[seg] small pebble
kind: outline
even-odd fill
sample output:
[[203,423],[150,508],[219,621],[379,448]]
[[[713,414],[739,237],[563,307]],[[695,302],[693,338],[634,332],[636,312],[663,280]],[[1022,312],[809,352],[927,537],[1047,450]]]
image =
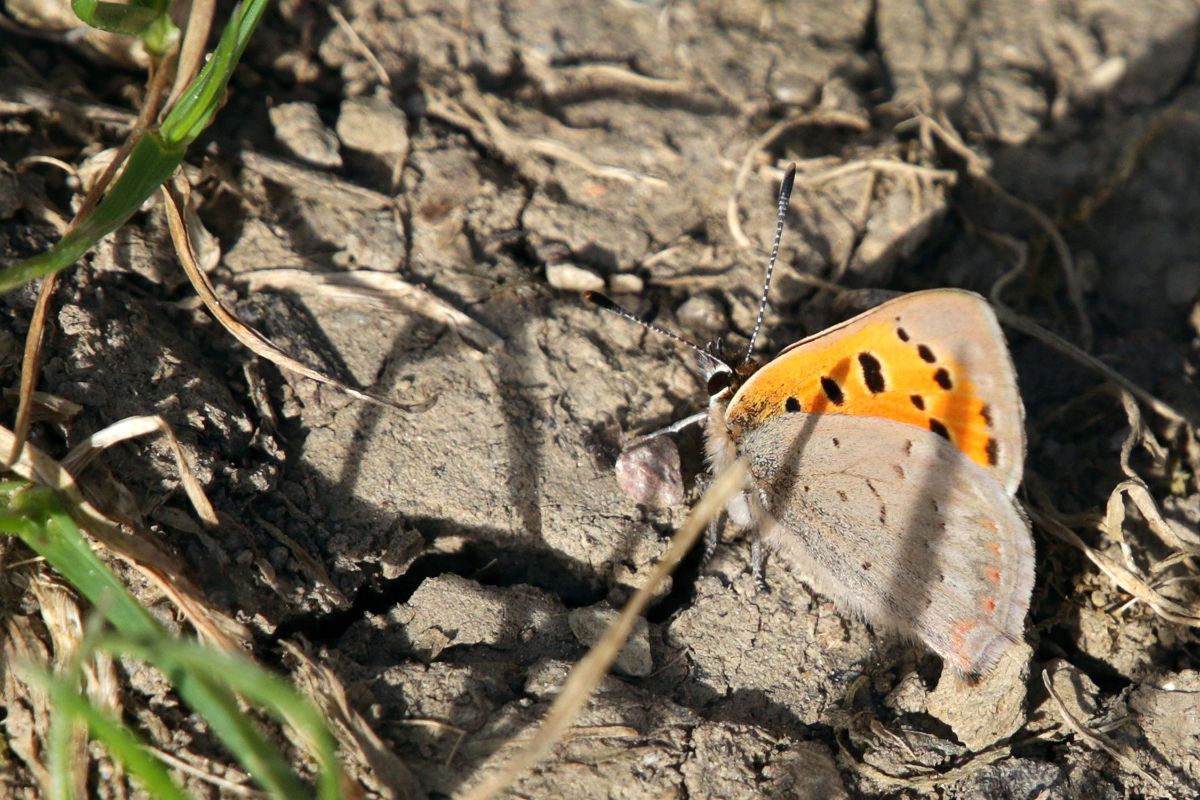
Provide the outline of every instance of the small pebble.
[[724,309],[714,298],[705,294],[701,294],[692,297],[679,306],[676,312],[676,316],[682,326],[692,331],[712,334],[725,331],[729,327]]
[[560,263],[547,265],[546,270],[547,281],[554,288],[566,291],[600,291],[604,289],[605,285],[604,279],[590,271],[571,264]]
[[609,276],[609,290],[614,294],[641,294],[644,289],[644,281],[640,276],[630,273],[620,273]]
[[354,97],[344,101],[341,105],[336,126],[337,135],[346,147],[377,155],[390,155],[405,152],[408,148],[407,118],[404,112],[385,98],[375,97]]
[[683,501],[684,491],[678,447],[670,436],[660,435],[636,440],[623,450],[615,465],[615,474],[619,488],[629,497],[639,504],[662,508],[680,505]]
[[[618,673],[634,677],[645,677],[653,671],[653,664],[648,633],[648,624],[643,617],[637,617],[628,640],[622,648],[614,664],[614,670]],[[568,614],[568,623],[571,631],[582,644],[590,646],[600,639],[608,627],[618,617],[618,611],[602,604],[592,607],[575,609]]]
[[325,167],[339,167],[343,164],[338,149],[339,143],[337,137],[321,120],[315,105],[305,102],[290,102],[271,107],[269,115],[277,139],[298,158],[315,165]]

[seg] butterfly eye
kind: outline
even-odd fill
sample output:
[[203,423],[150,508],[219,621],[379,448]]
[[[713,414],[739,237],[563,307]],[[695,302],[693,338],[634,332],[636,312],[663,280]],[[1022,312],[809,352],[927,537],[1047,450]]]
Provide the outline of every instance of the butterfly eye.
[[730,386],[732,382],[733,376],[729,370],[722,369],[715,372],[708,378],[707,387],[707,391],[710,397],[714,397],[722,392]]

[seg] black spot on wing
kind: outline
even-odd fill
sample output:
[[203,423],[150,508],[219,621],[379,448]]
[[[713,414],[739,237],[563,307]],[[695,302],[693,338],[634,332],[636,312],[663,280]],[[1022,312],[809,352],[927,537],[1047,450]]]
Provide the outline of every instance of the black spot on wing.
[[986,444],[986,454],[989,466],[996,466],[998,462],[998,444],[995,438],[989,437]]
[[903,327],[898,327],[896,330],[897,335],[900,340],[904,342],[907,342],[911,339],[908,333]]
[[933,363],[936,361],[936,357],[930,348],[924,344],[919,344],[917,350],[919,355],[922,360],[928,363]]
[[925,410],[925,405],[924,398],[920,395],[914,394],[910,396],[910,399],[915,408],[919,410]]
[[801,405],[799,401],[796,397],[790,396],[785,400],[785,408],[788,413],[797,413],[801,411]]
[[984,404],[980,410],[980,414],[988,427],[992,427],[993,423],[990,406],[988,404]]
[[868,352],[862,352],[858,354],[858,359],[862,372],[864,383],[874,395],[885,391],[886,385],[880,361],[875,356]]
[[948,371],[944,368],[940,368],[934,373],[933,377],[934,381],[943,389],[949,391],[954,387]]
[[931,418],[929,422],[930,430],[936,434],[941,436],[949,441],[950,439],[950,433],[944,424],[935,418]]
[[828,376],[821,377],[821,385],[824,393],[830,402],[837,406],[843,405],[845,397],[842,389],[836,379]]

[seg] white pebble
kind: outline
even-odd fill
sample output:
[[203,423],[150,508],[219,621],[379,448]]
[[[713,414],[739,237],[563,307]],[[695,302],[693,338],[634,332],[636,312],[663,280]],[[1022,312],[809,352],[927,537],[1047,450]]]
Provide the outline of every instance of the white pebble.
[[705,294],[700,294],[690,298],[677,308],[676,316],[682,326],[692,331],[710,334],[727,330],[728,325],[724,309],[715,299]]
[[630,273],[620,273],[609,276],[609,290],[614,294],[630,294],[637,295],[642,293],[644,288],[644,281],[640,276]]
[[[649,675],[654,670],[648,634],[648,624],[644,617],[636,617],[628,640],[621,650],[614,665],[614,671],[628,676],[641,677]],[[590,646],[598,640],[617,616],[619,612],[603,604],[591,607],[575,609],[568,614],[568,624],[576,638],[584,645]]]
[[605,285],[604,279],[590,271],[571,264],[560,263],[547,265],[546,270],[546,277],[549,284],[554,288],[566,291],[599,291],[604,289]]
[[312,164],[325,167],[341,167],[342,161],[338,149],[338,139],[321,120],[315,105],[305,102],[289,102],[272,107],[268,112],[276,138],[296,156]]
[[409,147],[405,113],[385,98],[371,97],[354,97],[344,101],[341,105],[336,126],[337,135],[346,147],[378,155],[390,155],[406,151]]

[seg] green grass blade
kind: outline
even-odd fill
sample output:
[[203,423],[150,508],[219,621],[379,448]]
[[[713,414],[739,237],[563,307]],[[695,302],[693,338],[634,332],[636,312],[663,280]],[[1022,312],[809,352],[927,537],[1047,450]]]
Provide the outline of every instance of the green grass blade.
[[71,747],[75,726],[76,716],[69,711],[63,709],[57,704],[59,699],[54,687],[48,683],[41,686],[48,693],[52,714],[51,722],[47,737],[46,766],[50,781],[49,794],[50,800],[72,800],[71,765]]
[[[176,690],[192,709],[202,716],[212,730],[258,783],[272,796],[283,799],[308,796],[309,791],[289,767],[248,715],[242,712],[235,695],[218,682],[190,671],[178,669],[178,665],[162,660],[160,653],[171,644],[170,640],[160,639],[143,648],[148,660],[165,673],[175,686]],[[206,648],[211,657],[218,655],[218,651]]]
[[304,737],[320,768],[319,797],[337,799],[340,768],[336,760],[336,743],[321,714],[286,681],[239,655],[215,650],[177,639],[164,642],[146,642],[117,637],[101,640],[100,646],[116,654],[148,660],[169,674],[177,674],[202,683],[220,683],[239,696],[262,708],[277,719],[290,725]]
[[186,150],[183,145],[169,146],[155,133],[147,133],[135,145],[123,170],[110,191],[87,218],[49,250],[0,272],[0,293],[71,265],[98,241],[122,225],[137,211],[154,190],[169,178],[182,160]]
[[96,0],[72,0],[72,8],[77,17],[88,25],[107,32],[135,36],[142,39],[148,50],[156,55],[164,55],[178,37],[180,32],[167,13],[167,3],[162,0],[135,0],[129,3],[100,2]]
[[67,766],[73,725],[78,721],[86,723],[89,733],[104,745],[110,754],[125,767],[151,796],[160,800],[187,800],[187,796],[173,781],[166,767],[145,747],[134,733],[120,722],[100,710],[78,691],[77,686],[37,668],[27,667],[21,676],[48,693],[54,713],[47,756],[47,766],[54,782],[51,797],[55,800],[70,798],[70,788],[63,780],[69,773]]
[[143,30],[160,15],[154,8],[131,4],[121,4],[91,0],[73,0],[72,7],[76,15],[87,24],[98,29],[113,33],[139,36]]
[[136,600],[97,557],[69,515],[63,511],[56,495],[47,488],[4,482],[0,488],[0,527],[0,531],[16,534],[64,576],[109,622],[119,634],[98,641],[118,654],[138,656],[165,673],[187,705],[203,717],[211,729],[260,785],[277,798],[307,797],[307,790],[251,719],[239,709],[238,694],[265,704],[269,713],[292,724],[308,738],[321,769],[320,796],[334,798],[340,777],[335,755],[336,748],[321,716],[284,682],[246,659],[191,643],[181,642],[169,634]]
[[[69,516],[61,512],[57,499],[49,489],[29,486],[23,490],[9,493],[6,498],[8,509],[0,514],[0,531],[15,533],[32,549],[44,558],[118,629],[127,635],[152,635],[162,631],[161,626],[128,592],[124,586],[95,554]],[[51,514],[63,518],[53,525]]]
[[[161,654],[173,652],[175,641],[137,602],[94,554],[69,516],[62,511],[50,510],[39,543],[30,545],[42,555],[100,610],[114,627],[129,639],[148,643],[143,652],[145,659],[165,673],[187,705],[202,716],[215,734],[264,788],[278,797],[301,797],[306,793],[305,788],[247,715],[241,711],[234,694],[206,676],[192,674]],[[219,651],[205,649],[215,658]]]
[[267,0],[248,0],[236,7],[222,34],[220,41],[204,66],[163,121],[159,131],[166,143],[188,145],[208,126],[219,107],[229,80],[267,6]]
[[[267,6],[267,0],[249,0],[235,8],[216,49],[164,120],[158,132],[147,132],[135,145],[120,175],[109,192],[86,219],[48,251],[18,263],[0,272],[0,293],[70,266],[99,241],[125,223],[171,175],[182,160],[188,146],[211,122],[220,106],[230,78]],[[79,0],[79,5],[91,7],[93,18],[102,6],[113,5],[92,0]]]

